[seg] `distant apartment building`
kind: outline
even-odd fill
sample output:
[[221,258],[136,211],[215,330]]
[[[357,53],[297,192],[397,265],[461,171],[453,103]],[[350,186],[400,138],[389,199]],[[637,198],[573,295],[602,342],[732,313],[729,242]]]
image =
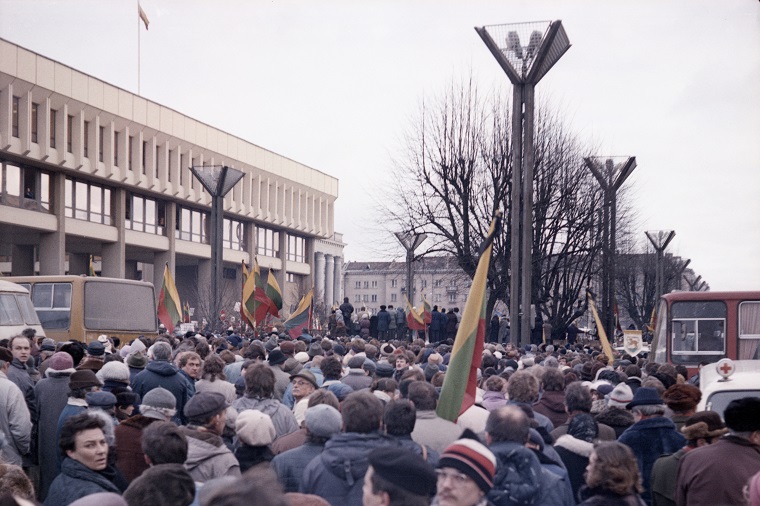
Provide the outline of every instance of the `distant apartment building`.
[[[365,307],[374,314],[379,310],[381,305],[405,306],[406,286],[406,263],[401,261],[389,262],[347,262],[344,272],[344,294],[356,309]],[[413,305],[419,306],[424,296],[432,306],[436,305],[440,308],[458,307],[463,309],[472,281],[458,265],[454,257],[446,256],[422,258],[414,263],[414,288]]]

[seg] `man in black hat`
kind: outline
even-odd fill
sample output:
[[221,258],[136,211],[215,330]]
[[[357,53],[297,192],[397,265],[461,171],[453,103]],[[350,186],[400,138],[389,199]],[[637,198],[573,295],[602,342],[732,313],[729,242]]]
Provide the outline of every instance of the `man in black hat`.
[[187,439],[188,445],[188,454],[185,467],[195,481],[203,483],[209,480],[225,476],[240,476],[240,469],[238,461],[227,447],[221,437],[225,424],[228,405],[223,394],[216,392],[199,392],[184,406],[184,414],[188,421],[188,425],[180,428]]
[[104,344],[98,341],[91,341],[86,348],[86,358],[75,368],[78,370],[89,369],[96,373],[104,366],[105,348]]
[[363,505],[368,506],[391,506],[395,505],[414,506],[425,506],[430,504],[430,497],[435,492],[436,476],[432,466],[425,462],[422,458],[406,448],[390,446],[376,449],[369,454],[369,467],[364,477],[363,492]]
[[746,397],[731,402],[724,412],[725,423],[730,432],[711,445],[689,451],[682,458],[678,469],[676,489],[676,504],[694,506],[726,504],[747,504],[742,490],[752,476],[760,470],[760,397]]
[[683,435],[678,432],[674,423],[665,416],[666,406],[655,388],[641,387],[636,392],[632,401],[626,407],[633,413],[635,422],[632,426],[625,430],[618,439],[619,442],[628,445],[632,450],[637,459],[642,478],[642,483],[645,489],[641,498],[650,505],[651,495],[650,485],[652,469],[655,462],[662,455],[675,453],[685,445],[686,441]]

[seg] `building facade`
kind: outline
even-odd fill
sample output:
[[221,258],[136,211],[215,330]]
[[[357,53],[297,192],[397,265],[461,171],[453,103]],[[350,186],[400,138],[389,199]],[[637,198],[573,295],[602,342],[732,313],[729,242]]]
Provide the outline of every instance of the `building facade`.
[[224,198],[224,288],[231,301],[240,300],[241,262],[251,263],[256,256],[264,274],[273,269],[283,291],[286,311],[317,282],[325,294],[340,299],[343,242],[334,229],[334,207],[338,194],[338,179],[167,108],[4,40],[0,39],[0,273],[12,275],[86,274],[91,257],[100,276],[150,280],[160,289],[165,262],[174,273],[181,299],[200,304],[211,277],[209,230],[211,197],[191,173],[190,166],[230,166],[246,174]]
[[[344,274],[344,293],[357,311],[364,307],[373,314],[379,311],[380,305],[406,306],[406,262],[391,262],[347,262]],[[457,264],[455,257],[427,257],[417,260],[414,264],[414,295],[410,300],[415,307],[419,306],[424,296],[431,305],[437,305],[440,309],[458,307],[463,310],[472,281]]]

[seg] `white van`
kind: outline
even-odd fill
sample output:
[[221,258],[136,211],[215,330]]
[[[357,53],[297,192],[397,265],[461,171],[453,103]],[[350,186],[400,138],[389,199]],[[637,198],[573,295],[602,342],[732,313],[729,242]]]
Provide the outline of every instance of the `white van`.
[[29,293],[26,289],[14,283],[0,279],[0,339],[6,339],[20,334],[25,328],[33,328],[36,332],[36,336],[40,337],[45,337],[45,333],[30,298]]

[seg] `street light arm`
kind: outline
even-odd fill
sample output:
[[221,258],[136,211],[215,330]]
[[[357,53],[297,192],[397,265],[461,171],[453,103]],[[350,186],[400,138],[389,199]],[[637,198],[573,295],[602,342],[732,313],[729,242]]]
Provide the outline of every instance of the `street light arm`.
[[624,166],[620,171],[613,184],[613,188],[616,192],[623,184],[637,166],[636,159],[635,157],[630,157],[626,162]]
[[590,169],[592,173],[598,181],[602,189],[606,191],[609,187],[607,179],[600,169],[597,166],[593,159],[589,157],[584,157],[583,159],[586,166]]

